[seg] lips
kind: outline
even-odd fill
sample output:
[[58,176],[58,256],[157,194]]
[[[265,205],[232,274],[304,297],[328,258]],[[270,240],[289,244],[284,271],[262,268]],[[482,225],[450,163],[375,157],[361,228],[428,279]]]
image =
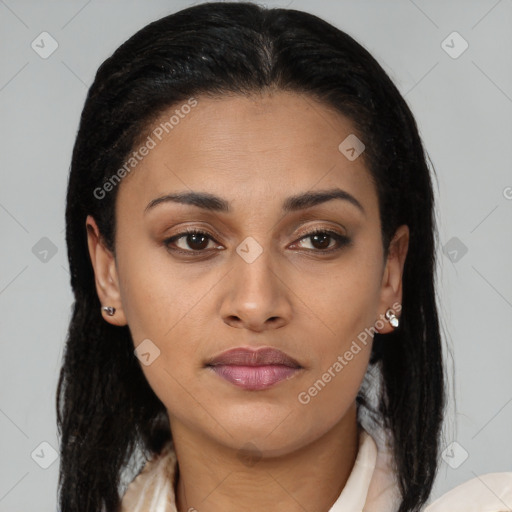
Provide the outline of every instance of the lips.
[[240,388],[250,391],[260,391],[272,387],[278,383],[289,379],[301,372],[302,366],[295,360],[280,350],[269,347],[256,349],[246,348],[235,348],[222,353],[209,361],[206,366],[212,372],[223,379]]
[[222,365],[243,366],[257,367],[258,366],[278,365],[285,366],[292,368],[301,368],[301,365],[294,359],[278,349],[268,347],[257,349],[237,348],[226,351],[215,357],[208,362],[206,366],[218,366]]

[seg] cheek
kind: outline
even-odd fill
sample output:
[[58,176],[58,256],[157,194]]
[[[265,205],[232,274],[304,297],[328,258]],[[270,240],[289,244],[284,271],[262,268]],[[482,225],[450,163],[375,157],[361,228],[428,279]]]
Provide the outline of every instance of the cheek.
[[[313,357],[314,363],[309,374],[297,391],[296,398],[301,408],[301,416],[310,429],[309,433],[313,438],[323,430],[334,426],[343,417],[354,402],[357,396],[368,367],[372,345],[372,332],[368,329],[374,322],[371,305],[374,301],[374,287],[349,286],[345,278],[343,290],[333,282],[332,287],[325,295],[322,303],[315,302],[317,309],[324,312],[324,323],[329,325],[328,334],[318,337]],[[322,418],[321,425],[315,418]]]
[[199,360],[197,355],[200,337],[196,327],[190,329],[190,322],[201,295],[185,285],[183,275],[174,274],[172,268],[158,269],[132,261],[133,265],[126,268],[131,276],[124,281],[123,292],[123,306],[126,310],[126,316],[134,347],[144,342],[150,353],[150,364],[145,364],[141,357],[141,368],[150,387],[168,409],[181,411],[186,402],[188,413],[204,421],[199,410],[192,413],[195,403],[188,394],[192,391],[189,384],[191,372],[191,365],[199,365]]
[[162,401],[166,401],[173,396],[182,396],[183,390],[179,384],[186,381],[191,370],[191,366],[202,366],[202,361],[198,356],[198,351],[208,334],[208,324],[201,312],[207,291],[213,287],[218,279],[211,275],[200,276],[191,265],[185,269],[181,266],[170,264],[165,249],[133,247],[123,247],[119,244],[119,259],[118,264],[122,302],[134,346],[135,348],[144,341],[157,355],[149,365],[142,364],[141,367],[150,385]]
[[198,287],[194,285],[194,279],[189,268],[171,264],[170,259],[164,248],[146,247],[124,247],[120,244],[119,268],[121,295],[123,307],[135,344],[139,339],[152,338],[166,344],[181,323],[186,322],[186,316],[200,301],[204,293],[204,289],[208,289],[208,283],[204,282]]
[[308,301],[317,320],[317,326],[323,334],[316,337],[315,362],[311,377],[306,384],[302,402],[316,402],[315,408],[319,408],[334,421],[356,397],[367,369],[371,352],[373,332],[372,328],[378,318],[378,308],[380,299],[381,268],[379,264],[379,250],[355,250],[341,263],[329,270],[329,275],[316,280],[316,286]]
[[313,288],[314,292],[308,300],[315,315],[326,326],[321,330],[328,335],[324,338],[326,343],[323,353],[329,353],[343,351],[361,333],[373,326],[378,318],[378,307],[380,302],[381,270],[375,258],[369,258],[355,252],[341,264],[331,268],[328,275],[321,278],[311,278],[310,291],[315,280],[318,284]]

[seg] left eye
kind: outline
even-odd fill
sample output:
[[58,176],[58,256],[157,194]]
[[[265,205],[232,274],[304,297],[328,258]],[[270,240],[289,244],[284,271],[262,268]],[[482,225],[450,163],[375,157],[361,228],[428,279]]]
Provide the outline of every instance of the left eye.
[[[209,241],[216,241],[209,233],[196,230],[190,230],[173,236],[163,241],[164,245],[170,250],[185,253],[204,252],[208,247]],[[337,232],[329,230],[316,230],[301,237],[298,242],[308,239],[310,238],[313,249],[307,249],[316,252],[330,252],[335,251],[348,244],[350,240],[345,236]],[[176,243],[182,239],[185,239],[185,244],[189,247],[181,247]],[[334,247],[330,244],[334,240]],[[174,243],[178,247],[171,247]]]
[[[312,245],[317,244],[321,247],[315,247],[311,250],[317,250],[317,252],[329,252],[334,251],[340,249],[344,245],[348,244],[349,238],[337,232],[329,230],[316,230],[302,237],[299,241],[309,239],[311,240]],[[325,241],[330,239],[335,241],[334,247],[329,247],[330,243]]]

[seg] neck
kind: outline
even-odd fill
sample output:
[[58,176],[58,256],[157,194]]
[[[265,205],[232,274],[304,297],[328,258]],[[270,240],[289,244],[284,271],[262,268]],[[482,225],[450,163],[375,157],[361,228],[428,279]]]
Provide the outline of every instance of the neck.
[[357,411],[355,402],[345,416],[331,429],[321,437],[308,444],[278,457],[267,457],[263,454],[254,454],[241,457],[240,451],[221,445],[213,440],[188,429],[175,418],[171,418],[171,427],[179,468],[179,473],[175,491],[177,512],[227,512],[243,510],[258,512],[274,512],[285,510],[289,512],[302,512],[307,511],[328,512],[341,493],[353,468],[359,445],[359,430],[356,417]]

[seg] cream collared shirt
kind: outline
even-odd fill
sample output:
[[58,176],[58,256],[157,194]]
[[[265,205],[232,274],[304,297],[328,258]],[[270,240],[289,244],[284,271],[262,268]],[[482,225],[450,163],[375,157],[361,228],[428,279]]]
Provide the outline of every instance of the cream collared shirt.
[[[390,469],[390,453],[365,430],[360,428],[359,449],[354,466],[345,486],[329,512],[396,512],[400,502],[399,490],[393,473]],[[177,462],[175,453],[171,445],[167,445],[160,455],[146,462],[142,470],[129,484],[123,496],[121,512],[177,512],[174,493]],[[423,512],[512,512],[512,472],[486,474],[472,479],[454,488],[423,508]]]

